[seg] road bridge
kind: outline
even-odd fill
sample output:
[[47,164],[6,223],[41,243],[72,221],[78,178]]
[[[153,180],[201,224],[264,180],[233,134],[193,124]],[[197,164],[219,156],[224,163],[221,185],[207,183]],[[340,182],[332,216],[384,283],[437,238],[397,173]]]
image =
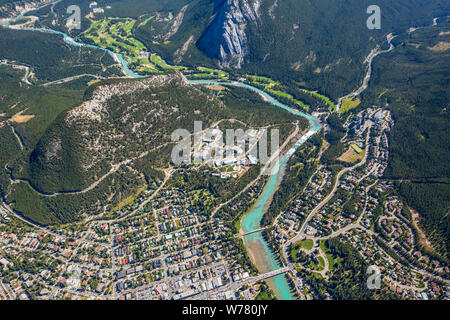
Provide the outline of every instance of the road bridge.
[[237,234],[236,237],[241,238],[251,234],[256,233],[263,231],[267,229],[269,229],[272,227],[261,227],[263,228],[256,229],[252,231],[247,232],[242,234],[240,233]]

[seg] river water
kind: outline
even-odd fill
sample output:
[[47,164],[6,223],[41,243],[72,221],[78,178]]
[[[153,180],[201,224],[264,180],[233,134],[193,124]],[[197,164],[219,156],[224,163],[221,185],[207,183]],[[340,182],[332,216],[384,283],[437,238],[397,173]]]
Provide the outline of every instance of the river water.
[[[0,26],[16,30],[45,32],[43,33],[55,34],[63,36],[63,39],[67,44],[79,47],[83,47],[105,51],[109,53],[117,62],[121,64],[124,72],[127,76],[134,78],[145,78],[145,76],[140,75],[136,73],[129,68],[127,63],[122,55],[111,50],[94,45],[86,44],[75,41],[72,37],[65,33],[51,29],[45,28],[25,28],[15,29],[9,25],[10,23],[23,18],[27,11],[24,11],[18,16],[5,21],[0,22]],[[58,3],[58,1],[52,4]]]
[[[276,190],[284,175],[287,164],[290,158],[300,146],[321,129],[321,123],[316,117],[293,109],[283,104],[263,91],[250,85],[238,82],[230,82],[203,80],[191,80],[191,84],[211,85],[215,84],[241,87],[258,92],[263,95],[274,105],[296,115],[305,117],[309,122],[309,131],[296,142],[285,155],[280,158],[278,165],[274,166],[272,173],[260,196],[253,207],[243,218],[241,224],[242,230],[246,233],[260,228],[263,216],[271,201],[272,197]],[[260,273],[266,273],[281,268],[281,266],[272,250],[264,239],[261,232],[257,232],[245,236],[244,243],[253,261],[257,267]],[[285,275],[279,275],[268,280],[269,285],[279,300],[292,300],[293,296],[290,289],[287,281]]]
[[[274,166],[272,173],[260,196],[250,211],[243,218],[241,224],[242,229],[246,233],[260,228],[262,219],[266,208],[270,205],[271,199],[283,177],[287,163],[290,158],[300,146],[321,129],[320,121],[314,116],[293,109],[283,104],[265,92],[255,87],[244,83],[219,80],[191,80],[190,83],[197,85],[217,84],[247,88],[265,96],[270,103],[295,115],[305,117],[309,122],[310,126],[308,132],[298,140],[295,144],[285,155],[281,157],[278,164]],[[261,274],[281,268],[281,266],[272,250],[262,236],[261,232],[256,232],[246,236],[244,240],[245,245],[252,259]],[[93,45],[85,44],[77,42],[71,37],[65,33],[45,28],[25,28],[19,30],[35,31],[61,35],[66,43],[75,46],[102,50],[107,52],[122,65],[123,70],[126,75],[133,78],[146,78],[136,73],[129,68],[127,63],[122,55],[113,51]],[[270,287],[274,292],[277,298],[283,300],[292,300],[293,296],[289,286],[285,275],[279,275],[267,280]],[[1,25],[8,28],[10,22],[22,18],[26,12],[8,21],[1,22]]]

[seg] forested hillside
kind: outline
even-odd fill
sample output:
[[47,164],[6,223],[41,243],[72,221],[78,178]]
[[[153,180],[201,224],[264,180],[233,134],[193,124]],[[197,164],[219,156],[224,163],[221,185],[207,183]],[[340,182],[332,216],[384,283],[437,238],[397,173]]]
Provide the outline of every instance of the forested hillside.
[[0,18],[8,17],[13,15],[16,13],[15,8],[18,4],[18,6],[22,6],[26,3],[28,3],[32,1],[16,0],[0,0]]
[[450,53],[448,45],[450,41],[450,24],[448,18],[440,21],[439,25],[421,29],[409,34],[405,34],[394,40],[397,47],[392,53],[382,56],[375,61],[373,78],[369,89],[364,95],[364,102],[388,106],[393,112],[395,123],[391,136],[391,151],[388,168],[385,174],[386,178],[398,181],[400,192],[412,207],[422,215],[421,224],[439,251],[448,257],[450,246],[450,219],[449,215],[450,205],[450,167],[449,126],[450,114],[448,109],[450,105]]
[[[285,139],[293,128],[292,122],[297,119],[304,130],[308,121],[284,111],[277,111],[276,117],[270,117],[276,107],[265,103],[260,96],[242,89],[231,90],[222,97],[223,102],[209,94],[189,85],[181,74],[170,73],[139,80],[107,80],[90,86],[84,96],[84,101],[77,106],[56,116],[40,139],[27,141],[26,150],[20,151],[11,128],[4,126],[4,142],[15,156],[2,159],[2,192],[15,209],[33,220],[43,224],[74,221],[86,213],[97,214],[137,192],[139,188],[159,182],[164,175],[161,171],[169,166],[172,147],[171,134],[175,129],[184,128],[192,132],[194,121],[202,121],[204,128],[223,119],[238,119],[253,127],[280,125],[281,139]],[[29,128],[36,124],[32,118],[21,131],[22,136],[30,135]],[[39,119],[41,110],[33,109]],[[10,178],[16,181],[13,185],[9,183]]]
[[101,77],[119,76],[123,74],[120,68],[111,56],[103,51],[87,48],[82,48],[68,45],[63,42],[62,36],[58,35],[29,31],[2,29],[0,26],[0,60],[5,59],[20,65],[25,65],[31,67],[35,77],[33,82],[41,84],[45,82],[53,81],[77,75],[88,74]]

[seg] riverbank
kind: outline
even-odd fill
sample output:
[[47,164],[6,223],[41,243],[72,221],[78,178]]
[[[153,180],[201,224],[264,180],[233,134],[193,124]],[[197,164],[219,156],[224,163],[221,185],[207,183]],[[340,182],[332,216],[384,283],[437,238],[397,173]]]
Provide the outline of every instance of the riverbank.
[[[246,230],[254,230],[253,226],[259,226],[265,209],[269,206],[274,193],[279,183],[283,178],[285,168],[289,159],[299,147],[313,135],[321,129],[320,121],[315,117],[293,109],[283,104],[270,95],[266,92],[250,85],[241,82],[215,81],[207,80],[209,81],[188,81],[192,84],[230,85],[245,88],[259,93],[266,101],[295,115],[305,117],[309,122],[309,130],[300,134],[290,137],[289,142],[295,138],[296,142],[292,146],[288,146],[279,158],[278,162],[260,196],[251,211],[245,215],[241,222],[241,226]],[[253,260],[260,273],[264,273],[279,269],[281,267],[276,256],[272,251],[260,232],[248,235],[244,239],[244,243],[251,259]],[[119,59],[122,68],[127,76],[134,78],[142,78],[144,77],[133,72],[121,55],[97,46],[79,43],[65,33],[49,29],[39,28],[24,28],[24,30],[48,33],[62,35],[65,43],[70,45],[97,49],[105,51],[115,58]],[[279,275],[266,281],[279,300],[290,300],[294,299],[285,275]]]
[[[273,196],[283,178],[287,164],[290,158],[300,146],[304,144],[311,136],[320,131],[321,127],[320,121],[315,117],[293,109],[281,103],[266,93],[253,87],[249,89],[263,93],[273,105],[280,107],[296,115],[304,116],[310,123],[308,131],[299,137],[297,135],[298,140],[281,156],[277,166],[274,169],[260,196],[252,208],[241,220],[241,229],[244,233],[258,229],[260,227],[262,219],[273,198]],[[253,262],[261,273],[266,273],[281,268],[278,259],[264,238],[261,231],[245,236],[244,242],[251,258]],[[285,275],[280,275],[266,281],[279,300],[293,300],[294,298]],[[241,86],[247,87],[250,85],[242,84]]]

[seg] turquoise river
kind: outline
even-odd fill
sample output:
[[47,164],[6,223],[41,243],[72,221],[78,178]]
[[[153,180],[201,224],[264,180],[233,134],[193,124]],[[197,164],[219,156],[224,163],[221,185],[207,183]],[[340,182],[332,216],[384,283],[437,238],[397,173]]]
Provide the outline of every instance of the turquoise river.
[[[259,93],[265,96],[270,103],[293,114],[305,117],[309,122],[310,126],[308,132],[300,138],[290,150],[280,158],[278,164],[274,166],[273,170],[260,196],[253,207],[243,218],[241,224],[244,234],[260,228],[265,208],[269,206],[273,195],[276,191],[279,184],[283,177],[287,163],[290,158],[300,146],[321,129],[320,121],[316,117],[293,109],[283,104],[265,92],[250,85],[239,82],[235,82],[218,80],[191,80],[190,83],[197,85],[207,85],[216,84],[242,87]],[[262,236],[261,232],[257,232],[245,236],[244,243],[253,261],[261,273],[269,272],[281,268],[281,266],[272,250]],[[123,56],[110,50],[93,45],[89,45],[77,42],[70,36],[62,32],[46,28],[26,28],[21,30],[36,31],[61,35],[66,43],[71,45],[102,50],[107,52],[122,65],[124,72],[128,77],[137,78],[143,78],[144,76],[137,74],[130,69]],[[274,292],[277,298],[283,300],[292,300],[293,296],[289,286],[285,275],[279,275],[268,280],[269,286]],[[6,21],[1,22],[0,25],[8,28],[10,22],[21,18],[27,13],[23,12],[21,15]]]

